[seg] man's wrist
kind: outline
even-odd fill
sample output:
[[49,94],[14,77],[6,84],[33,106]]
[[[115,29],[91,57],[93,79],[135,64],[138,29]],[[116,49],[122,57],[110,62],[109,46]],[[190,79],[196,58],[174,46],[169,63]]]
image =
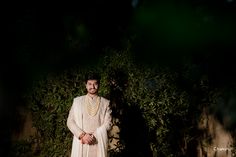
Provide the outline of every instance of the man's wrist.
[[84,132],[80,134],[79,139],[80,140],[84,137],[86,133]]

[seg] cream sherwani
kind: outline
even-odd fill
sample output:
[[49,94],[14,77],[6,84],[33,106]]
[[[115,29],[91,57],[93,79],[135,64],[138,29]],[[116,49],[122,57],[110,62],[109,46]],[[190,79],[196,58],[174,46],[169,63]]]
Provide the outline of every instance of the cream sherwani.
[[[67,125],[69,129],[73,134],[74,135],[73,140],[71,153],[71,157],[107,157],[107,153],[108,141],[107,132],[111,127],[111,110],[109,106],[109,100],[105,99],[106,98],[95,96],[97,97],[92,98],[87,95],[83,95],[85,96],[81,96],[74,98],[72,106],[70,110],[69,115],[67,121]],[[97,140],[97,144],[93,145],[82,144],[80,139],[79,141],[79,138],[80,134],[84,132],[89,133],[93,133]]]

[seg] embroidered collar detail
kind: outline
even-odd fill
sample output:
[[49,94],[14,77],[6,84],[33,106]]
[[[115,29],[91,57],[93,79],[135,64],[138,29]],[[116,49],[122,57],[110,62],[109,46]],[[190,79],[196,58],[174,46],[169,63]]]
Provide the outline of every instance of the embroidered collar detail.
[[86,94],[85,100],[85,104],[87,111],[87,113],[91,116],[95,116],[97,114],[100,104],[100,97],[98,96],[94,97],[93,99],[91,98],[87,95]]

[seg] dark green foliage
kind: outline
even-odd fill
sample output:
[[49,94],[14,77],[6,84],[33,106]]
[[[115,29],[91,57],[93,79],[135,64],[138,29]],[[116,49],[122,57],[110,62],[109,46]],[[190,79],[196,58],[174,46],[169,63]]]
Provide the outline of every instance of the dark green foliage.
[[[33,115],[33,125],[37,130],[33,143],[27,142],[23,144],[19,143],[15,146],[16,154],[20,154],[30,150],[30,153],[40,157],[48,156],[53,157],[62,157],[69,156],[71,150],[72,136],[66,125],[67,117],[74,97],[85,94],[84,80],[84,76],[87,71],[94,70],[100,73],[102,78],[101,81],[100,95],[110,99],[113,112],[113,123],[121,129],[119,133],[120,139],[116,148],[109,150],[112,157],[145,156],[165,156],[169,157],[176,156],[188,156],[190,152],[196,150],[196,143],[200,135],[197,131],[196,127],[200,112],[198,105],[209,99],[208,95],[198,96],[193,89],[193,85],[187,88],[182,87],[181,81],[188,81],[192,79],[183,74],[175,72],[169,69],[159,68],[152,69],[144,66],[137,66],[133,61],[129,49],[121,52],[117,52],[113,50],[105,50],[110,53],[101,59],[95,68],[87,67],[80,68],[78,67],[60,73],[56,73],[49,75],[44,79],[36,83],[33,89],[27,96],[27,104]],[[199,84],[195,85],[200,92],[208,91]],[[194,101],[199,98],[204,99],[201,101]],[[215,100],[214,96],[210,97]],[[111,139],[116,137],[110,137]]]
[[21,140],[16,142],[12,147],[12,149],[10,153],[10,156],[15,157],[29,157],[33,156],[32,151],[32,146],[34,142],[33,143],[32,138],[29,139],[31,140]]
[[28,100],[29,104],[28,105],[32,113],[33,117],[33,126],[37,128],[37,132],[39,151],[39,156],[66,156],[70,150],[71,144],[71,140],[72,136],[66,126],[66,122],[70,107],[75,96],[80,95],[84,93],[83,84],[84,86],[83,77],[78,71],[78,75],[75,71],[67,71],[60,75],[54,74],[49,76],[44,80],[42,80],[35,86],[31,95],[29,95]]
[[[119,119],[118,125],[121,129],[120,134],[120,144],[116,146],[120,148],[118,151],[111,150],[111,154],[114,156],[122,155],[127,157],[130,153],[140,156],[142,156],[153,151],[170,157],[173,152],[169,151],[170,147],[170,140],[168,140],[171,127],[173,120],[177,117],[181,120],[187,113],[189,104],[186,92],[179,90],[175,82],[177,75],[164,70],[155,71],[145,68],[141,68],[134,65],[128,51],[121,52],[115,52],[111,55],[104,58],[96,70],[100,72],[102,76],[100,94],[110,99],[113,107],[113,117]],[[72,135],[69,131],[66,125],[67,116],[74,97],[85,94],[83,78],[86,71],[90,70],[89,66],[87,69],[83,69],[75,68],[60,74],[51,74],[41,81],[36,83],[33,90],[27,97],[28,104],[33,116],[33,126],[37,128],[37,134],[36,139],[38,147],[35,156],[67,156],[70,152],[72,139]],[[142,146],[137,151],[138,145]],[[136,139],[136,142],[131,142]]]

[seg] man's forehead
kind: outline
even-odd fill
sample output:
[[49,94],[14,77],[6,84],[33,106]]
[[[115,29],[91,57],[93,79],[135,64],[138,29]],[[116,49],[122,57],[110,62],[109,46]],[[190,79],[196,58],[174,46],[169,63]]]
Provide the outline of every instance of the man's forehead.
[[99,81],[97,80],[87,80],[87,82],[91,83],[95,83]]

